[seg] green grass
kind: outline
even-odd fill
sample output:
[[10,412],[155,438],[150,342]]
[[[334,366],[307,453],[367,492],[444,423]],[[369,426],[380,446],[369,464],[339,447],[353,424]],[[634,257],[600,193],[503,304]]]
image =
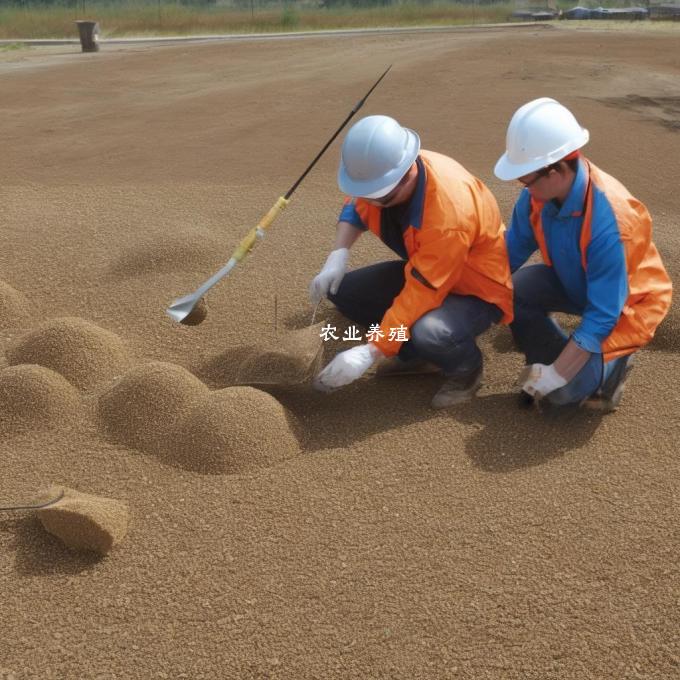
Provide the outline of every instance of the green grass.
[[[281,32],[352,28],[436,26],[506,22],[517,7],[515,2],[484,3],[467,0],[460,2],[441,0],[392,0],[392,4],[360,7],[340,4],[343,0],[325,0],[334,3],[332,7],[319,7],[320,0],[277,0],[221,0],[215,5],[187,5],[171,0],[63,0],[63,4],[44,6],[37,0],[22,0],[22,6],[0,6],[0,39],[9,40],[48,38],[77,38],[77,31],[73,21],[77,19],[96,19],[99,23],[102,37],[161,36],[173,35]],[[561,26],[578,24],[588,28],[604,29],[614,22],[604,21],[560,22]],[[628,0],[584,0],[583,5],[624,6]],[[558,5],[564,9],[577,4],[575,0],[558,0]],[[617,22],[629,26],[634,23],[638,26],[671,22]],[[529,0],[530,6],[539,7],[546,4],[545,0]]]
[[17,51],[15,50],[28,49],[25,45],[21,43],[11,43],[4,45],[0,45],[0,52]]
[[88,4],[84,12],[73,7],[48,7],[6,8],[0,9],[0,39],[77,38],[77,32],[73,22],[77,19],[93,19],[99,22],[102,37],[239,33],[317,30],[351,28],[430,26],[506,22],[514,9],[511,3],[489,4],[485,5],[436,2],[421,4],[406,2],[393,5],[361,8],[346,6],[323,8],[289,4],[277,6],[258,7],[255,2],[252,12],[249,5],[244,8],[223,7],[188,7],[163,0],[161,4],[154,3]]

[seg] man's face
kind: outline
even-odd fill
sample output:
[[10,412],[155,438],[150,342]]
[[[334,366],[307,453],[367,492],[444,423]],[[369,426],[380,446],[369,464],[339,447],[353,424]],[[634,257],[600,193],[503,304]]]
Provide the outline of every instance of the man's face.
[[415,166],[412,167],[389,193],[383,197],[370,199],[368,198],[363,199],[372,204],[382,208],[388,208],[405,202],[410,199],[414,188],[414,182],[412,180],[418,173],[414,170]]
[[550,195],[552,191],[551,175],[558,174],[554,171],[550,171],[547,167],[520,177],[516,180],[529,190],[532,197],[539,201],[547,201],[552,199],[555,195]]
[[553,167],[548,168],[544,168],[520,177],[518,180],[524,187],[528,189],[532,197],[538,201],[543,202],[549,201],[555,199],[563,200],[569,192],[573,179],[573,173],[569,172],[559,171]]

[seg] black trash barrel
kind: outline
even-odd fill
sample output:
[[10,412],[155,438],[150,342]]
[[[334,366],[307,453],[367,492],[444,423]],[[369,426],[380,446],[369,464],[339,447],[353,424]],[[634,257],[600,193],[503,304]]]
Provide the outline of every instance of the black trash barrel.
[[94,52],[99,51],[99,28],[97,22],[85,20],[80,20],[75,22],[78,27],[82,51],[83,52]]

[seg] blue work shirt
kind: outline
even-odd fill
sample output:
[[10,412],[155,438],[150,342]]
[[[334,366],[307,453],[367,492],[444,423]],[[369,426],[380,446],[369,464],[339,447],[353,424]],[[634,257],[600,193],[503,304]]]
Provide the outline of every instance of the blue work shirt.
[[[586,250],[586,271],[582,264],[580,241],[584,213],[587,184],[587,170],[581,159],[571,190],[561,207],[554,201],[545,202],[541,212],[541,217],[546,246],[554,270],[568,297],[582,312],[582,321],[571,337],[578,346],[592,353],[601,353],[601,343],[610,335],[617,323],[628,296],[628,280],[624,248],[615,213],[605,194],[596,186],[592,185],[593,197],[591,239]],[[513,273],[539,248],[530,221],[530,192],[524,188],[515,206],[506,239],[511,269]]]

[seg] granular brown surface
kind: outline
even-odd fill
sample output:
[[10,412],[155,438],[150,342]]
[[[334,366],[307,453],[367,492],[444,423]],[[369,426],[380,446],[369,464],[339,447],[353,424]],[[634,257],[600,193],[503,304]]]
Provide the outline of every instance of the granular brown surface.
[[221,387],[233,385],[249,385],[288,386],[309,383],[321,368],[324,354],[324,344],[321,334],[323,323],[319,323],[304,328],[280,331],[266,340],[259,339],[256,346],[241,346],[221,353],[206,362],[196,370],[209,384]]
[[[36,511],[39,519],[45,530],[58,538],[69,548],[76,551],[93,552],[103,556],[125,537],[130,519],[127,505],[117,500],[89,495],[64,487],[62,499],[53,504]],[[53,484],[41,495],[47,500],[58,497],[63,488]]]
[[271,465],[291,458],[299,453],[299,446],[284,408],[276,399],[267,393],[250,387],[232,387],[212,392],[198,404],[182,424],[177,435],[176,463],[187,469],[214,474],[233,474]]
[[4,329],[19,326],[30,316],[30,304],[22,294],[3,281],[0,281],[0,329]]
[[99,415],[105,431],[114,439],[129,446],[146,450],[153,453],[163,453],[175,445],[175,439],[184,421],[205,396],[207,388],[199,379],[180,366],[162,362],[151,362],[132,369],[100,396],[98,407]]
[[199,379],[180,366],[162,362],[152,362],[135,367],[100,395],[97,410],[104,434],[114,441],[158,455],[165,463],[204,473],[229,474],[269,465],[285,460],[298,453],[299,447],[289,423],[289,416],[279,402],[267,393],[248,387],[232,388],[211,392]]
[[182,324],[191,326],[198,325],[206,319],[208,312],[207,304],[204,299],[200,299],[191,311],[181,322]]
[[17,344],[5,351],[9,365],[28,363],[40,364],[59,373],[79,389],[89,389],[122,373],[130,364],[131,360],[125,345],[119,337],[80,318],[62,318],[48,321],[20,339]]
[[81,399],[78,391],[63,377],[50,369],[36,365],[23,364],[0,369],[0,432],[4,435],[14,431],[27,430],[34,428],[52,428],[70,424],[79,415]]
[[[304,327],[311,317],[306,287],[327,256],[342,198],[336,189],[337,141],[303,183],[256,250],[209,294],[210,315],[197,327],[174,324],[163,312],[172,300],[188,293],[222,266],[242,237],[287,189],[389,62],[395,65],[360,114],[387,113],[420,133],[424,147],[451,155],[489,184],[508,220],[520,187],[495,181],[491,169],[503,149],[507,122],[517,106],[537,96],[553,96],[572,108],[592,135],[586,154],[647,204],[655,220],[655,240],[673,279],[680,280],[678,100],[680,96],[677,28],[642,32],[530,27],[520,29],[317,38],[161,47],[105,45],[98,54],[80,54],[76,45],[1,54],[0,279],[30,301],[29,318],[20,324],[2,317],[0,343],[5,351],[28,333],[63,317],[80,319],[119,337],[143,376],[153,362],[163,362],[158,382],[139,380],[140,396],[119,387],[132,375],[95,344],[79,359],[80,336],[71,325],[52,362],[51,345],[35,334],[36,361],[87,387],[80,406],[64,407],[64,383],[44,368],[30,378],[49,398],[49,429],[31,421],[33,390],[3,398],[28,427],[1,431],[0,505],[26,498],[52,480],[103,498],[117,498],[134,510],[134,530],[104,559],[75,553],[46,533],[31,513],[0,516],[0,674],[19,679],[414,678],[481,680],[669,680],[680,676],[680,559],[677,384],[680,373],[680,318],[675,305],[650,346],[638,353],[620,410],[607,416],[585,412],[552,421],[516,407],[514,382],[523,362],[500,327],[484,335],[485,383],[476,400],[443,413],[428,407],[440,376],[368,379],[326,396],[302,386],[253,391],[188,389],[191,372],[226,353],[259,346],[272,334],[274,295],[278,295],[279,327]],[[163,453],[150,452],[142,428],[166,442],[164,412],[172,419],[176,400],[191,407],[184,428]],[[352,249],[352,268],[394,256],[368,234]],[[135,445],[110,434],[98,411],[109,397]],[[342,340],[326,344],[327,355],[350,345]],[[317,318],[331,318],[325,304]]]
[[323,324],[319,323],[305,328],[283,332],[275,338],[276,347],[259,351],[247,358],[242,364],[239,381],[243,383],[256,384],[293,385],[308,382],[319,372],[323,355],[323,341],[320,334]]

